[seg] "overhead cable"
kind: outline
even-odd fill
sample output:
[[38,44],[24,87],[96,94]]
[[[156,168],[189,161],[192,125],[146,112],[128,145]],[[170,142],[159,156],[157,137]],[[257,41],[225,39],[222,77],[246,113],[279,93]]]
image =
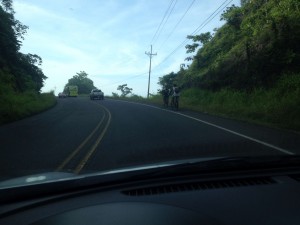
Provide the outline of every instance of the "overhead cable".
[[184,14],[182,16],[172,30],[167,37],[163,42],[159,48],[160,50],[161,48],[170,37],[176,29],[186,15],[187,13],[195,2],[197,0],[193,0],[189,6],[188,7]]
[[135,78],[149,74],[147,73],[149,72],[145,72],[140,74],[139,74],[126,78],[127,79],[117,81],[106,85],[103,85],[103,87],[111,86],[117,84],[122,83]]
[[163,22],[161,27],[158,32],[154,40],[152,40],[152,41],[153,46],[158,39],[165,27],[165,26],[167,23],[170,17],[170,16],[174,10],[175,7],[177,3],[177,0],[173,0],[171,3],[172,6],[171,7],[168,13],[166,18]]
[[165,17],[166,17],[168,12],[172,5],[174,1],[175,0],[171,0],[167,9],[158,27],[153,37],[152,38],[151,42],[152,44],[157,35],[159,30],[160,30],[160,28],[162,24],[165,19]]
[[[191,33],[192,36],[200,31],[209,23],[222,11],[234,0],[230,0],[228,3],[228,0],[226,0],[202,23],[196,30]],[[174,50],[161,61],[153,70],[157,69],[160,66],[171,56],[184,45],[190,40],[186,38],[182,43],[177,46]]]

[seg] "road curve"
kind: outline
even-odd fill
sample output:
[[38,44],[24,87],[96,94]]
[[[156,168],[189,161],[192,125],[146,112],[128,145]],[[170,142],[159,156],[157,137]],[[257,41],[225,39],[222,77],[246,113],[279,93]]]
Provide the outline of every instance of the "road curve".
[[[90,149],[97,136],[105,124],[105,121],[100,121],[107,119],[105,116],[105,110],[97,104],[91,104],[91,102],[81,98],[69,98],[65,99],[58,99],[57,105],[51,109],[38,115],[8,124],[0,126],[0,141],[1,145],[0,158],[0,164],[1,178],[13,177],[30,174],[34,174],[38,172],[47,172],[57,170],[71,171],[73,172],[85,155],[86,152]],[[78,148],[80,150],[71,161],[65,162]],[[87,139],[94,131],[96,137],[91,137],[88,141]],[[99,130],[95,130],[99,124]]]
[[296,133],[269,128],[199,113],[184,111],[177,112],[159,107],[113,100],[98,100],[92,101],[87,98],[68,98],[66,99],[58,99],[58,103],[54,108],[35,116],[6,125],[0,126],[0,141],[1,145],[0,162],[1,179],[29,174],[53,171],[63,171],[79,173],[84,173],[130,166],[173,160],[211,156],[240,156],[257,155],[300,154],[300,135]]
[[274,129],[233,120],[226,119],[206,114],[183,111],[175,112],[171,110],[160,107],[114,100],[97,101],[111,112],[112,117],[111,124],[104,138],[100,144],[99,149],[91,159],[82,172],[105,170],[134,165],[139,165],[156,162],[161,162],[167,160],[174,160],[207,156],[235,156],[293,154],[300,154],[300,135],[296,133]]

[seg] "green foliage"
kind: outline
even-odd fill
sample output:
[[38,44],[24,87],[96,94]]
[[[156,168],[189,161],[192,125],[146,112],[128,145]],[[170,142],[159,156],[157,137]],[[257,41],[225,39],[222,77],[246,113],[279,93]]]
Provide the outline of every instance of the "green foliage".
[[[185,60],[193,62],[187,70],[181,70],[175,74],[180,86],[187,87],[194,87],[214,91],[226,88],[251,91],[260,88],[272,88],[280,77],[286,73],[300,71],[300,2],[292,0],[258,0],[254,1],[242,1],[242,7],[238,7],[233,5],[227,8],[220,18],[227,23],[220,28],[216,29],[213,35],[207,33],[187,37],[194,42],[186,46],[187,53],[191,53],[200,47],[195,56],[188,56]],[[165,80],[162,76],[161,80]]]
[[117,93],[113,92],[112,93],[112,97],[115,98],[119,98],[120,97]]
[[[193,40],[194,44],[192,45],[187,45],[185,46],[187,50],[187,53],[191,53],[195,51],[198,46],[200,46],[200,44],[204,45],[203,46],[207,44],[211,40],[212,36],[210,32],[206,32],[208,33],[203,33],[199,35],[189,35],[188,34],[187,39],[189,39]],[[196,42],[200,42],[200,43],[196,43]]]
[[[191,45],[189,44],[184,47],[188,50],[185,52],[189,53],[191,53],[195,52],[198,47],[202,44],[202,46],[206,45],[212,38],[212,36],[210,32],[206,32],[208,33],[203,33],[199,35],[188,35],[187,38],[193,40],[194,43]],[[185,59],[186,61],[190,61],[196,58],[198,61],[198,56],[195,56],[193,57],[190,56]]]
[[141,96],[136,94],[133,94],[129,97],[132,99],[138,100],[142,100],[145,99]]
[[116,93],[112,92],[112,96],[108,96],[108,98],[111,98],[117,100],[132,101],[132,102],[147,103],[152,102],[152,101],[154,97],[151,94],[149,99],[136,94],[132,94],[129,96],[125,96],[119,95]]
[[[17,120],[43,111],[55,105],[56,103],[56,99],[53,92],[40,94],[33,91],[29,91],[21,93],[17,93],[10,89],[5,88],[6,94],[1,93],[0,104],[0,124],[1,124]],[[1,90],[5,85],[0,85]]]
[[117,88],[117,90],[121,91],[121,97],[125,97],[129,94],[133,92],[131,91],[134,89],[127,87],[127,84],[122,84],[124,85],[119,85]]
[[290,0],[257,0],[253,1],[243,0],[240,8],[233,5],[225,10],[220,18],[226,22],[223,26],[215,30],[214,35],[204,34],[187,37],[194,42],[186,46],[187,53],[191,53],[199,49],[194,56],[189,56],[185,59],[193,63],[187,68],[182,67],[177,73],[168,74],[158,79],[161,86],[169,82],[170,78],[176,80],[177,84],[185,89],[182,93],[180,100],[180,105],[187,108],[249,120],[300,130],[300,28],[300,1]]
[[[186,89],[181,93],[180,100],[180,108],[181,108],[204,112],[257,123],[272,126],[296,130],[300,131],[300,73],[289,73],[283,75],[276,83],[273,88],[268,89],[262,88],[258,88],[250,92],[227,88],[221,89],[217,91],[205,90],[197,88],[192,88]],[[150,99],[134,96],[126,98],[126,100],[152,104],[163,105],[163,97],[158,93],[157,95],[151,95]]]
[[251,0],[242,0],[240,1],[241,5],[242,6],[243,6],[249,2]]
[[159,77],[159,80],[158,84],[162,87],[166,89],[170,89],[174,86],[172,85],[177,82],[176,77],[177,79],[177,74],[176,74],[173,72],[171,72],[171,73],[164,76],[163,77]]
[[239,29],[243,19],[244,13],[243,14],[243,9],[234,5],[231,5],[233,6],[227,8],[221,16],[221,20],[225,20],[229,25],[235,27],[237,29]]
[[39,92],[43,86],[43,81],[47,78],[39,67],[42,63],[42,59],[38,56],[34,54],[24,54],[19,52],[20,46],[25,34],[28,27],[24,25],[19,21],[14,18],[14,11],[12,7],[12,0],[2,0],[0,3],[0,28],[1,32],[0,39],[0,76],[4,76],[3,79],[4,81],[8,75],[10,79],[6,81],[10,87],[12,87],[15,92],[25,92],[30,91]]
[[91,90],[95,88],[95,87],[92,80],[88,78],[88,74],[84,71],[80,71],[80,72],[73,76],[72,78],[68,80],[68,83],[64,87],[72,85],[78,86],[78,94],[88,94],[92,91]]
[[251,92],[243,91],[239,91],[231,89],[222,89],[218,91],[202,90],[197,88],[189,89],[183,92],[180,101],[181,106],[187,108],[211,113],[244,120],[277,126],[290,129],[300,130],[300,74],[286,74],[278,81],[277,81],[273,88],[269,89],[258,88]]
[[0,4],[4,7],[4,10],[10,13],[14,13],[13,7],[13,3],[12,0],[1,0]]
[[35,54],[24,54],[19,51],[28,27],[15,19],[12,0],[0,0],[0,7],[0,77],[0,124],[19,119],[44,110],[54,105],[56,101],[53,93],[44,94],[40,94],[40,91],[43,86],[44,81],[47,77],[45,76],[40,68],[42,61],[41,57]]

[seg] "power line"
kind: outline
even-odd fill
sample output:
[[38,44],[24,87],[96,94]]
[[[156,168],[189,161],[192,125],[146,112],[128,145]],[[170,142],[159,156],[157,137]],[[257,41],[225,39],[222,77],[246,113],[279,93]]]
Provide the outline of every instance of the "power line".
[[152,39],[151,44],[155,44],[155,43],[158,39],[165,26],[169,19],[169,18],[173,11],[177,3],[177,0],[172,0],[168,8],[168,9],[165,14],[163,19],[160,24],[153,38]]
[[167,9],[158,27],[153,37],[152,38],[151,43],[153,43],[153,41],[157,34],[166,16],[170,8],[174,1],[175,0],[171,0]]
[[[195,29],[191,34],[192,35],[193,35],[201,30],[210,22],[224,9],[234,0],[230,0],[228,3],[228,0],[225,0],[208,18],[201,23],[202,24]],[[153,69],[151,70],[154,70],[158,68],[160,66],[172,55],[186,43],[189,39],[186,38],[181,44],[180,44],[167,56]],[[104,87],[109,86],[120,83],[125,82],[131,79],[134,79],[141,76],[148,74],[148,72],[144,72],[144,73],[139,74],[125,79],[125,80],[118,81],[104,86]],[[167,10],[163,19],[161,22],[157,31],[158,31],[166,15],[174,0],[171,0],[168,10]],[[154,38],[157,32],[156,32],[152,39]],[[185,14],[186,14],[188,10],[187,10]],[[192,4],[194,2],[193,0]],[[181,22],[180,20],[179,24]]]
[[146,75],[149,73],[147,72],[143,72],[145,73],[138,74],[127,78],[123,80],[116,81],[116,82],[105,85],[102,86],[104,87],[111,86],[117,84],[122,83],[135,78]]
[[181,22],[187,13],[195,2],[197,0],[193,0],[190,5],[189,5],[187,9],[180,19],[174,27],[173,30],[172,30],[164,41],[159,48],[160,50],[161,48],[170,37]]
[[[191,35],[193,35],[201,30],[210,22],[224,9],[226,8],[228,4],[229,4],[234,0],[230,0],[231,1],[227,2],[229,0],[226,0],[208,17],[199,27],[198,26],[196,30],[191,33]],[[185,44],[187,43],[189,39],[186,38],[183,42],[176,47],[173,51],[160,62],[153,70],[157,69],[160,66],[172,55]],[[218,9],[223,8],[220,10]]]
[[[234,0],[230,0],[228,3],[225,3],[229,0],[225,0],[213,13],[214,14],[210,14],[212,15],[210,16],[195,30],[191,35],[195,35],[194,34],[199,32],[201,30],[210,22],[222,11],[224,10],[222,9],[224,9]],[[220,10],[218,9],[223,8]],[[209,18],[212,17],[211,19]]]
[[[161,31],[165,25],[169,18],[177,2],[177,0],[171,0],[167,9],[156,31],[153,37],[152,38],[151,42],[153,42],[153,40],[158,38]],[[111,86],[117,84],[128,81],[128,80],[133,79],[147,74],[149,73],[145,72],[128,78],[105,85],[103,87]],[[150,79],[151,69],[151,62],[152,56],[157,55],[156,53],[154,54],[152,54],[152,44],[151,47],[151,53],[149,52],[145,52],[150,58],[149,74],[148,85],[148,95],[147,95],[149,98]],[[160,29],[162,24],[164,24],[163,25],[162,29]],[[175,3],[173,6],[173,2],[175,1]],[[166,15],[167,17],[166,21],[165,22]],[[171,11],[170,9],[171,7]]]
[[159,36],[163,30],[165,26],[169,19],[169,18],[173,11],[177,3],[177,0],[175,0],[175,2],[170,11],[164,23],[163,24],[162,28],[161,28],[159,33],[156,38],[156,39],[153,44],[156,44],[154,43],[158,40]]

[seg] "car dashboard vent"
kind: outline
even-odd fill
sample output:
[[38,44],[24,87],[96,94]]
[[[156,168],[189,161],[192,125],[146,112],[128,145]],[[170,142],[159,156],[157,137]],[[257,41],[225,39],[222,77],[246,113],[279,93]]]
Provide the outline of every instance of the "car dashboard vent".
[[187,183],[169,184],[165,185],[148,187],[136,189],[122,191],[123,194],[131,196],[137,196],[154,195],[171,193],[178,192],[194,191],[203,190],[207,190],[225,188],[240,187],[245,186],[264,185],[273,184],[277,182],[269,177],[261,177],[259,178],[252,178],[238,179],[226,180],[216,181],[194,182]]
[[290,177],[299,182],[300,182],[300,174],[296,174],[294,175],[290,175]]

